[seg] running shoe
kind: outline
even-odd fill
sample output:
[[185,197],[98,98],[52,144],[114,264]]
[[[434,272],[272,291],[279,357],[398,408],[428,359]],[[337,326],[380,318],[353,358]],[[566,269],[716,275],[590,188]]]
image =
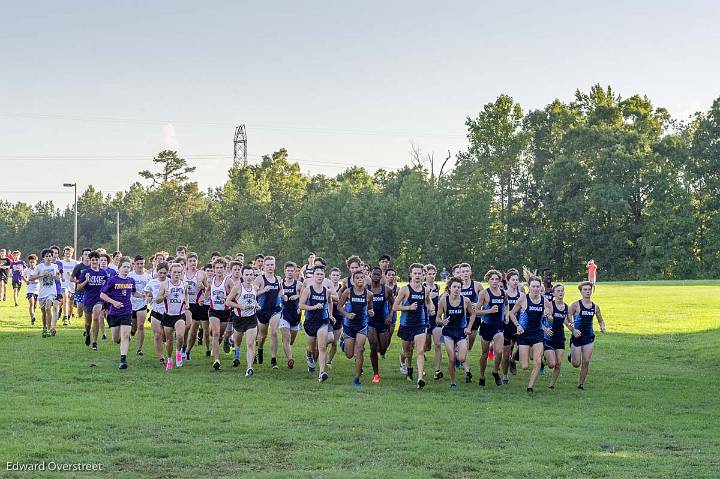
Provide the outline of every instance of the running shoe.
[[456,390],[457,389],[457,385],[455,383],[451,383],[450,385],[450,389],[452,390]]
[[31,325],[34,325],[36,320],[35,316],[31,316]]
[[84,341],[86,346],[89,347],[91,342],[90,335],[88,334],[86,334]]
[[406,364],[404,362],[400,361],[400,373],[403,375],[407,375],[407,371],[408,372]]
[[176,354],[176,365],[178,368],[182,367],[183,363],[183,354],[179,351],[177,351]]
[[48,336],[48,331],[44,328],[43,327],[42,333],[42,337],[44,338]]
[[142,350],[140,349],[137,350],[137,355],[139,356],[143,356],[144,354]]
[[507,375],[504,375],[502,379],[502,384],[504,385],[508,385],[509,383],[509,379]]
[[373,377],[372,382],[375,383],[379,383],[381,378],[379,374],[375,374]]
[[353,380],[353,386],[357,387],[361,386],[361,383],[359,377],[355,377]]
[[425,386],[425,382],[423,378],[419,378],[417,381],[417,389],[421,389]]
[[62,322],[63,327],[64,326],[68,326],[68,322],[67,318],[64,318]]
[[502,381],[499,374],[494,372],[492,374],[495,381],[495,384],[498,386],[502,385]]
[[226,354],[230,352],[230,343],[228,339],[224,339],[223,344],[223,350]]
[[577,389],[584,390],[584,386],[583,384],[579,384],[577,387]]
[[253,368],[249,368],[246,370],[245,377],[248,378],[254,375],[254,370]]
[[102,336],[102,340],[107,340],[107,338],[106,334],[103,334]]
[[442,371],[440,370],[435,370],[434,375],[434,379],[437,380],[441,379],[444,376]]
[[50,332],[50,336],[53,337],[56,335],[56,331],[55,329],[51,329]]
[[94,351],[98,351],[98,347],[96,342],[93,342],[92,345],[92,350]]
[[458,369],[462,366],[462,364],[457,358],[455,361],[455,368]]
[[294,368],[294,364],[295,362],[293,358],[289,358],[291,359],[288,359],[287,364],[288,369],[292,369]]
[[472,374],[470,370],[466,370],[468,371],[465,371],[465,382],[467,383],[471,383],[472,381]]
[[168,358],[166,365],[166,371],[169,371],[173,369],[173,363],[172,359]]
[[484,387],[486,382],[485,378],[479,378],[479,386],[483,386]]
[[271,365],[272,369],[278,369],[277,360],[278,359],[274,358],[275,357],[271,358]]
[[319,376],[318,380],[320,381],[318,382],[323,382],[329,379],[329,375],[325,372],[322,372]]
[[211,352],[210,350],[206,350],[206,357],[210,357],[211,356]]
[[235,368],[237,368],[239,366],[240,362],[239,358],[235,358],[233,361],[232,367]]
[[189,351],[184,353],[185,357],[185,360],[188,362],[192,361],[191,360],[190,352]]
[[533,394],[534,392],[533,388],[529,387],[527,389],[527,393],[529,394]]
[[216,371],[220,369],[221,368],[221,364],[219,360],[215,360],[213,364],[213,367]]
[[128,364],[126,362],[122,362],[122,360],[119,365],[119,369],[123,370],[128,368]]
[[549,384],[548,389],[554,390],[555,388],[555,386],[554,385],[550,385]]

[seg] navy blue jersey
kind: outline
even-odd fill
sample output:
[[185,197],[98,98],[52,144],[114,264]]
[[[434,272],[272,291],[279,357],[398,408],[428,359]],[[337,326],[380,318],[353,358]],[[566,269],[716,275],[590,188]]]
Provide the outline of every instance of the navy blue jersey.
[[465,329],[468,324],[464,299],[461,295],[459,305],[451,305],[449,294],[446,298],[446,311],[447,309],[446,317],[448,324],[444,327],[451,328],[458,328]]
[[541,295],[539,303],[533,303],[530,298],[530,294],[526,294],[527,306],[526,312],[527,316],[526,325],[522,325],[526,333],[536,333],[542,331],[542,320],[544,313],[544,304],[545,298]]
[[574,327],[580,331],[582,337],[588,338],[589,337],[594,337],[593,320],[595,313],[595,304],[591,302],[591,306],[588,308],[583,305],[582,300],[578,301],[579,308],[579,312],[575,314],[574,321]]
[[312,276],[313,276],[315,268],[312,266],[306,265],[304,276],[306,279],[311,277]]
[[543,295],[548,301],[553,302],[554,298],[554,296],[552,290],[548,291],[544,291]]
[[[300,320],[300,315],[298,310],[299,298],[294,300],[282,301],[281,297],[282,314],[282,318],[292,326],[299,324]],[[288,298],[297,294],[297,289],[298,281],[294,279],[290,285],[283,282],[282,286],[284,295]]]
[[521,293],[519,289],[517,290],[517,294],[516,296],[512,296],[506,291],[507,295],[508,307],[510,311],[520,299],[521,295]]
[[354,288],[350,288],[348,300],[345,304],[345,312],[355,314],[355,318],[351,319],[344,317],[343,325],[350,327],[350,326],[362,329],[362,328],[367,325],[368,317],[367,291],[363,290],[361,294],[356,294]]
[[261,311],[271,312],[280,306],[280,285],[276,276],[274,282],[269,282],[263,274],[262,278],[265,287],[271,287],[268,291],[258,296],[258,303],[261,307]]
[[475,289],[475,284],[474,280],[470,280],[470,287],[466,288],[461,287],[460,295],[464,297],[468,297],[473,304],[477,303],[479,298]]
[[327,289],[323,286],[321,292],[317,292],[314,287],[314,285],[310,285],[310,293],[306,303],[306,305],[311,306],[322,304],[324,308],[316,310],[306,311],[306,320],[322,321],[328,318],[326,309],[327,307]]
[[371,287],[369,285],[368,290],[372,292],[373,297],[373,301],[374,319],[378,322],[384,322],[388,315],[390,309],[392,305],[389,305],[387,300],[386,293],[386,285],[380,284],[380,291],[377,293],[373,292]]
[[552,303],[552,322],[545,320],[544,321],[545,326],[552,329],[553,335],[551,336],[545,335],[545,340],[550,341],[557,342],[565,340],[564,331],[564,324],[568,310],[567,304],[563,303],[563,309],[558,308],[554,301]]
[[409,306],[414,303],[416,303],[418,309],[402,311],[400,319],[400,325],[410,327],[422,327],[426,326],[425,310],[424,306],[425,300],[425,291],[422,286],[419,291],[414,290],[408,283],[407,287],[409,293],[409,297],[403,301],[403,306]]
[[[431,294],[431,300],[434,306],[435,313],[431,315],[426,310],[426,314],[428,322],[428,327],[433,328],[436,326],[436,318],[439,301],[439,286],[437,283],[433,283],[432,288],[423,283],[423,286],[426,286],[430,288]],[[435,293],[435,296],[433,297],[432,293]]]
[[489,303],[482,308],[485,309],[489,309],[493,306],[497,306],[499,310],[495,313],[485,314],[482,317],[482,322],[489,324],[498,325],[502,324],[504,321],[504,317],[505,309],[504,311],[505,294],[503,290],[500,290],[500,294],[496,295],[493,294],[490,288],[486,289],[489,299]]

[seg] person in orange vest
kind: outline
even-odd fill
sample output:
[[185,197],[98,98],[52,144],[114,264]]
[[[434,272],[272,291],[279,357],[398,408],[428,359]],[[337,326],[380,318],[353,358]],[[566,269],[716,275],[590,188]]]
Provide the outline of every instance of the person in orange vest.
[[588,281],[593,284],[593,289],[594,289],[597,277],[597,266],[593,259],[591,259],[586,263],[586,268],[588,272]]

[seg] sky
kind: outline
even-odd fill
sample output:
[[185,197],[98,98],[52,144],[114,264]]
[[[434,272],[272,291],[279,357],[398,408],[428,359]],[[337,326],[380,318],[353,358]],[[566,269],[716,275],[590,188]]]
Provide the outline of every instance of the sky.
[[594,84],[610,85],[624,97],[642,93],[680,119],[708,108],[720,94],[719,28],[720,3],[711,1],[548,2],[411,1],[315,2],[159,1],[6,2],[0,21],[0,165],[5,173],[0,190],[0,200],[35,202],[51,200],[61,207],[72,202],[72,189],[62,188],[64,182],[76,182],[81,192],[89,183],[106,192],[122,191],[139,178],[138,171],[152,167],[151,157],[166,148],[177,150],[197,169],[193,177],[203,189],[223,185],[232,162],[234,126],[247,125],[249,162],[284,147],[305,172],[333,175],[354,164],[371,170],[401,167],[409,161],[412,144],[439,159],[467,148],[465,121],[502,93],[510,94],[526,110],[543,107],[555,99],[571,101],[576,89],[587,91]]

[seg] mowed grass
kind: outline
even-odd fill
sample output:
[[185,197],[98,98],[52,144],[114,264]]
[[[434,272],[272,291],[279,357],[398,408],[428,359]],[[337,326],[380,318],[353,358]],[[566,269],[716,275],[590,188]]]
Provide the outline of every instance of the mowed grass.
[[[717,370],[720,365],[720,282],[601,283],[594,299],[603,310],[609,333],[599,334],[585,391],[576,390],[578,372],[565,361],[557,390],[547,390],[548,374],[539,379],[534,397],[525,394],[528,372],[520,371],[506,387],[459,384],[456,392],[449,391],[447,378],[434,382],[428,360],[428,386],[420,392],[398,375],[397,337],[381,367],[382,383],[372,385],[368,358],[362,388],[352,387],[352,362],[338,355],[330,371],[331,379],[322,385],[302,368],[305,339],[301,332],[294,349],[299,366],[289,371],[280,352],[281,369],[272,371],[266,361],[251,380],[243,377],[244,368],[231,369],[231,355],[224,356],[224,370],[212,372],[210,359],[198,353],[187,367],[165,373],[153,353],[149,325],[144,357],[129,356],[130,369],[118,371],[118,346],[104,340],[96,354],[84,346],[78,318],[71,327],[60,327],[56,338],[41,339],[41,326],[30,327],[24,300],[18,309],[9,302],[0,303],[0,433],[0,451],[4,462],[103,463],[102,473],[65,473],[66,477],[158,478],[185,477],[437,477],[718,477],[720,466],[720,381]],[[1,477],[57,477],[62,473],[9,473],[2,464]],[[479,343],[470,355],[476,379]],[[573,283],[568,289],[568,301],[579,297]]]

